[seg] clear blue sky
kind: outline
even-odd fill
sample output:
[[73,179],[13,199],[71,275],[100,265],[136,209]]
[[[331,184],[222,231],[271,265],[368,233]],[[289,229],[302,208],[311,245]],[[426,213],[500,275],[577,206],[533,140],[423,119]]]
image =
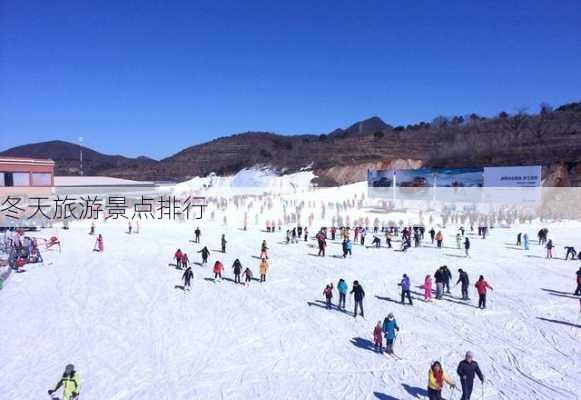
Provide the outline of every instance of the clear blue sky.
[[0,149],[33,142],[57,139],[73,141],[82,135],[87,145],[101,152],[166,157],[187,146],[221,136],[249,130],[265,130],[283,133],[324,133],[376,114],[392,125],[428,121],[439,115],[462,115],[473,111],[487,116],[524,107],[535,113],[541,101],[556,105],[581,99],[581,4],[579,0],[539,1],[415,1],[403,0],[213,1],[91,1],[1,0],[0,8]]

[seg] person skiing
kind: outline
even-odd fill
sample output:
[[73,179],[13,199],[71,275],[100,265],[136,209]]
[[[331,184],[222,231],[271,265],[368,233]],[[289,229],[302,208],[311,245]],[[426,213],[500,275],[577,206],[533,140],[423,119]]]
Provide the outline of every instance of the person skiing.
[[365,246],[365,240],[367,232],[367,229],[365,228],[361,228],[360,233],[360,244],[361,246]]
[[458,268],[459,277],[457,283],[456,281],[456,285],[461,284],[462,300],[469,300],[468,294],[469,280],[468,274],[460,268],[459,270]]
[[454,383],[448,376],[444,371],[439,361],[435,361],[431,366],[428,375],[428,396],[429,400],[442,400],[441,393],[445,382],[453,388],[456,387]]
[[353,283],[351,292],[349,293],[354,294],[354,318],[358,317],[357,316],[357,311],[359,307],[361,317],[363,317],[364,319],[363,300],[365,293],[362,287],[356,279]]
[[343,252],[343,258],[346,258],[347,254],[352,255],[352,243],[350,239],[345,239],[342,244]]
[[461,237],[460,233],[457,233],[456,235],[456,239],[457,249],[461,249],[462,245]]
[[431,243],[434,244],[435,237],[436,233],[434,229],[432,228],[434,227],[432,227],[429,232],[431,240]]
[[205,245],[201,250],[196,253],[201,253],[202,257],[202,265],[207,264],[209,254],[211,253]]
[[304,232],[304,241],[307,242],[308,240],[308,229],[309,228],[305,227]]
[[386,231],[385,236],[386,244],[388,248],[392,248],[391,242],[392,240],[392,235],[390,231]]
[[462,396],[460,400],[470,400],[471,395],[473,390],[474,378],[476,374],[482,383],[484,383],[484,378],[482,373],[477,362],[473,358],[475,357],[471,351],[468,351],[465,356],[465,359],[460,362],[457,368],[457,374],[459,374],[462,391]]
[[464,245],[465,253],[466,257],[470,257],[469,252],[471,245],[470,240],[467,235],[465,238]]
[[378,352],[382,353],[383,351],[383,333],[381,321],[378,321],[376,326],[375,327],[373,332],[374,346],[376,352]]
[[261,245],[261,249],[260,258],[263,259],[268,259],[268,249],[266,240],[263,240]]
[[247,267],[244,271],[243,274],[245,277],[245,285],[248,287],[253,277],[252,271]]
[[547,252],[546,257],[548,259],[552,259],[553,255],[553,253],[552,251],[554,247],[552,240],[553,239],[549,239],[547,242],[546,247]]
[[319,253],[318,251],[318,256],[325,256],[326,241],[322,231],[318,233],[316,237],[318,243]]
[[181,269],[183,253],[182,253],[181,249],[178,248],[174,255],[174,259],[176,260],[176,268]]
[[438,232],[435,237],[437,245],[438,248],[442,248],[443,240],[443,235],[441,231],[438,231]]
[[[103,252],[104,250],[104,243],[102,234],[99,234],[96,240],[94,250],[95,251],[99,252]],[[60,242],[59,245],[60,247]]]
[[386,342],[386,353],[393,354],[393,348],[396,336],[397,336],[396,332],[399,332],[400,329],[394,317],[393,313],[390,312],[386,318],[384,319],[382,329],[385,336]]
[[444,282],[444,276],[443,267],[441,267],[435,272],[434,276],[436,284],[436,299],[441,299],[443,294]]
[[226,253],[226,248],[227,240],[225,238],[225,234],[222,234],[221,239],[221,249],[222,253]]
[[523,236],[524,249],[527,250],[529,250],[529,240],[528,235],[526,232]]
[[181,260],[181,264],[183,268],[188,268],[189,263],[189,259],[187,253],[183,253]]
[[260,282],[265,282],[266,280],[266,275],[268,271],[269,267],[269,266],[268,262],[266,258],[262,258],[262,259],[259,266],[260,274]]
[[233,263],[232,267],[234,274],[235,278],[234,282],[239,284],[241,283],[240,276],[242,270],[242,266],[240,261],[237,257]]
[[381,240],[378,234],[376,233],[373,234],[373,239],[371,245],[373,246],[374,244],[377,249],[378,247],[379,249]]
[[191,280],[194,276],[193,272],[190,266],[188,266],[182,276],[182,280],[184,281],[184,290],[191,290]]
[[430,275],[429,274],[425,276],[424,287],[424,298],[426,302],[431,301],[432,297],[432,279]]
[[65,370],[62,377],[56,385],[54,389],[48,390],[48,394],[51,396],[63,386],[63,400],[74,400],[79,398],[80,390],[80,380],[79,375],[72,364],[67,364]]
[[452,275],[451,272],[445,264],[443,267],[442,265],[443,277],[443,287],[446,291],[447,294],[450,294],[450,280],[452,279]]
[[131,234],[132,232],[132,225],[130,220],[128,223],[128,234]]
[[516,246],[519,246],[520,247],[522,243],[521,239],[522,237],[522,233],[519,232],[517,235]]
[[345,280],[341,278],[338,283],[337,285],[337,289],[339,293],[339,303],[338,305],[339,309],[345,310],[346,295],[348,291],[348,286]]
[[95,233],[95,226],[94,222],[92,222],[90,228],[89,236],[90,235],[94,235]]
[[485,309],[486,307],[486,297],[487,289],[489,289],[493,290],[493,289],[486,281],[482,275],[480,275],[479,279],[475,285],[479,295],[479,299],[478,308]]
[[576,275],[577,287],[574,293],[574,295],[579,296],[581,296],[581,266],[576,273]]
[[218,260],[217,260],[214,265],[213,270],[215,276],[214,278],[215,280],[219,279],[221,282],[222,278],[222,273],[224,269],[224,267],[222,263]]
[[571,260],[575,260],[576,256],[577,256],[577,252],[573,246],[565,246],[564,248],[566,252],[565,260],[568,260],[569,255],[571,255]]
[[325,296],[326,304],[327,309],[331,309],[332,305],[333,289],[333,284],[331,283],[332,284],[327,284],[325,290],[324,288],[323,295]]
[[195,241],[196,243],[200,243],[201,231],[199,227],[196,227],[195,232],[194,230],[195,237]]
[[410,305],[414,305],[413,304],[411,297],[410,288],[411,285],[410,280],[407,274],[403,274],[403,276],[399,284],[400,287],[401,285],[401,304],[404,304],[404,300],[406,296],[408,300]]

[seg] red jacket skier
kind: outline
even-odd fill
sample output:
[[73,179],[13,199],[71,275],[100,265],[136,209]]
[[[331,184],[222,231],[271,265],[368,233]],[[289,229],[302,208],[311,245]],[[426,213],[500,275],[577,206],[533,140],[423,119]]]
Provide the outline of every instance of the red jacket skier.
[[478,307],[483,309],[486,308],[486,297],[487,289],[489,289],[493,290],[493,289],[487,282],[482,275],[481,275],[475,286],[479,295],[479,303]]

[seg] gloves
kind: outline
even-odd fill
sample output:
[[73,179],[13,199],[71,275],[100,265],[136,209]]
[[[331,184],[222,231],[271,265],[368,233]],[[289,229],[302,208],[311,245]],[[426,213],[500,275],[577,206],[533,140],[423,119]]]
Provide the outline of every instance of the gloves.
[[73,392],[72,394],[72,398],[75,399],[79,396],[79,393],[77,392]]
[[48,390],[48,394],[51,395],[55,392],[52,390]]

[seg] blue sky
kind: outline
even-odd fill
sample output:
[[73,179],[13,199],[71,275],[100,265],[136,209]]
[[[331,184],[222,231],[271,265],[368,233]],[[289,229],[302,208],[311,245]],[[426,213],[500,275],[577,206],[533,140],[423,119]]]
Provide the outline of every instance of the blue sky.
[[167,157],[185,147],[221,136],[251,130],[265,130],[288,134],[305,133],[324,133],[376,114],[393,125],[430,120],[439,115],[461,115],[472,112],[488,115],[524,108],[536,112],[541,101],[554,105],[581,100],[581,14],[579,1],[354,1],[144,1],[69,1],[3,0],[0,5],[0,149],[33,142],[57,139],[73,141],[83,135],[86,145],[99,151],[135,156]]

